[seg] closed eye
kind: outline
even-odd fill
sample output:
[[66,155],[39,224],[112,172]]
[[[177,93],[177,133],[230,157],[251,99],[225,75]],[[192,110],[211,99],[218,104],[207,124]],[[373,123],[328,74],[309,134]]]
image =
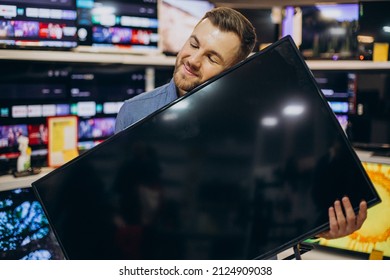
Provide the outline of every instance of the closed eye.
[[217,63],[217,60],[213,57],[215,56],[209,55],[208,58],[211,63]]
[[198,48],[198,45],[193,43],[190,43],[190,46],[193,48]]
[[191,36],[189,42],[190,46],[193,48],[199,48],[199,44],[198,40],[195,36]]

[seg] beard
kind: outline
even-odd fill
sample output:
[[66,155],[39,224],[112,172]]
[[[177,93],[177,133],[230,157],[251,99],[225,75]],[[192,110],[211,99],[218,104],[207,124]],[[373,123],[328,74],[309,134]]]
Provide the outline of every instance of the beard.
[[176,86],[181,92],[185,92],[186,93],[190,91],[199,85],[202,84],[202,77],[200,73],[196,72],[197,76],[195,77],[187,77],[181,70],[183,66],[184,68],[184,63],[181,59],[177,58],[175,65],[174,74],[173,73],[174,82]]

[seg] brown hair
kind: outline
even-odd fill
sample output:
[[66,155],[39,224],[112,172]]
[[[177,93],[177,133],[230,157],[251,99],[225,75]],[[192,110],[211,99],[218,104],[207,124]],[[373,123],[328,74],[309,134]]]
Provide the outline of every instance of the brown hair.
[[241,42],[241,46],[238,54],[237,55],[237,62],[245,59],[252,51],[255,45],[256,41],[256,36],[255,29],[249,20],[239,12],[231,8],[225,7],[217,7],[207,12],[200,21],[200,22],[205,19],[209,19],[212,24],[218,27],[221,31],[228,32],[233,32],[239,37]]

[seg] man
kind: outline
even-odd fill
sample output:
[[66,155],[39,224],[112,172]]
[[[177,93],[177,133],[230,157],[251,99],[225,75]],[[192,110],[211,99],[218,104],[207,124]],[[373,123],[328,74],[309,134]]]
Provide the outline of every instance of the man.
[[[197,25],[177,56],[173,77],[170,83],[127,100],[119,111],[116,122],[116,132],[120,131],[173,101],[209,79],[219,74],[247,57],[253,49],[256,41],[256,36],[253,26],[245,17],[235,10],[224,7],[220,7],[207,12]],[[361,201],[359,212],[356,216],[348,198],[344,197],[341,201],[337,200],[329,210],[329,219],[330,229],[318,236],[330,239],[346,236],[359,229],[367,217],[367,205],[365,201]]]

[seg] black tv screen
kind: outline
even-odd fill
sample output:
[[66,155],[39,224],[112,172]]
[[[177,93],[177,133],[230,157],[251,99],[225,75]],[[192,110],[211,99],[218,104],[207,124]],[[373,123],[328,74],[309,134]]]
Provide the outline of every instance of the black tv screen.
[[160,43],[162,52],[168,55],[177,55],[177,54],[190,36],[195,26],[204,15],[208,11],[216,6],[211,2],[206,0],[162,0],[159,3],[158,19],[159,17],[159,33],[161,37]]
[[84,51],[123,52],[140,53],[154,53],[159,52],[159,41],[158,28],[159,24],[157,8],[157,0],[87,0],[83,1],[77,1],[78,20],[77,21],[78,29],[77,33],[79,46],[77,50]]
[[257,9],[247,8],[238,8],[237,10],[243,14],[247,18],[248,18],[253,25],[256,31],[257,40],[256,44],[254,48],[255,50],[259,50],[272,43],[276,42],[280,38],[279,33],[280,28],[278,22],[274,9],[270,8],[261,8]]
[[296,7],[301,13],[302,28],[301,32],[302,38],[301,43],[299,47],[304,57],[308,59],[327,59],[331,60],[350,59],[356,59],[358,56],[358,43],[357,39],[359,11],[359,7],[357,3],[344,4],[340,3],[338,4],[319,4]]
[[381,201],[334,115],[290,37],[285,37],[267,48],[196,88],[182,97],[110,138],[106,141],[33,183],[33,187],[42,204],[68,259],[266,259],[328,228],[328,207],[345,195],[349,196],[356,211],[362,198],[371,206]]
[[360,1],[359,4],[359,36],[371,37],[372,41],[370,42],[390,43],[390,19],[388,13],[390,7],[390,3],[387,1]]
[[[388,13],[390,6],[390,1],[359,1],[359,29],[358,33],[359,47],[359,60],[373,60],[374,56],[374,44],[390,44],[390,19]],[[389,51],[387,51],[386,55],[388,58]]]
[[55,0],[25,1],[19,0],[12,1],[8,0],[0,0],[0,47],[20,49],[20,48],[33,49],[70,49],[77,46],[77,39],[76,34],[77,30],[76,25],[77,13],[75,0],[63,0],[59,1]]
[[32,189],[28,187],[9,190],[4,190],[0,191],[0,214],[1,218],[0,223],[0,260],[55,260],[64,259],[63,253],[53,233],[50,229],[48,222],[40,203],[38,202]]
[[348,135],[355,148],[367,149],[375,152],[383,156],[388,156],[390,148],[390,75],[388,72],[382,73],[358,73],[356,81],[356,112],[349,116],[350,123]]

